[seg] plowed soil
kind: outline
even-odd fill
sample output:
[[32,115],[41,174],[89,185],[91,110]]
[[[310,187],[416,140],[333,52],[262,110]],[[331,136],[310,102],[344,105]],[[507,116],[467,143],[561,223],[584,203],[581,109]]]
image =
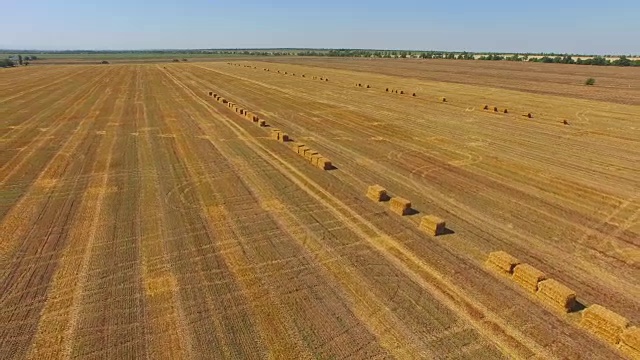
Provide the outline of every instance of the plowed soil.
[[[393,61],[334,61],[313,59],[303,62],[225,61],[181,64],[66,65],[19,68],[0,72],[0,359],[96,358],[160,358],[405,359],[556,358],[617,359],[623,354],[578,327],[580,311],[565,314],[554,311],[509,279],[486,269],[484,262],[491,251],[504,250],[575,290],[581,306],[598,303],[640,325],[640,106],[619,104],[615,99],[632,97],[632,90],[612,86],[578,100],[558,83],[548,92],[519,87],[527,77],[515,78],[504,88],[474,78],[475,68],[466,69],[472,80],[422,77],[423,65]],[[318,169],[268,133],[276,127],[333,161],[334,170]],[[391,212],[387,202],[376,203],[364,196],[369,185],[383,185],[391,195],[411,200],[415,213],[405,217]],[[447,234],[432,238],[417,227],[422,216],[431,214],[447,220]],[[269,127],[261,128],[208,95],[210,90],[265,119]],[[386,88],[404,90],[404,95],[387,92]]]

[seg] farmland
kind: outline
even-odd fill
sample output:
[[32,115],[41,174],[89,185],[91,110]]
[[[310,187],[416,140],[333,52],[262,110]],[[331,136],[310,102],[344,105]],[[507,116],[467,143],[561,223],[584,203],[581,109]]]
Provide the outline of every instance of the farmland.
[[[640,112],[637,69],[600,69],[603,87],[582,87],[585,67],[538,64],[491,64],[483,70],[476,62],[426,62],[391,60],[280,59],[275,60],[243,59],[185,63],[33,66],[0,71],[0,358],[16,359],[83,358],[452,358],[583,358],[614,359],[632,356],[581,326],[582,310],[596,304],[626,318],[630,326],[640,326]],[[495,251],[503,251],[576,292],[578,304],[567,313],[558,311],[510,278],[487,267],[484,261]],[[333,169],[322,170],[291,149],[301,143],[332,161]],[[420,221],[427,214],[447,221],[444,235],[426,234]],[[264,119],[267,126],[261,127],[208,92]],[[366,194],[372,184],[387,190],[392,201],[373,201]],[[389,204],[398,199],[408,199],[412,210],[402,217]],[[274,128],[290,135],[292,142],[276,141],[271,134]],[[509,73],[500,84],[492,75],[503,71]]]

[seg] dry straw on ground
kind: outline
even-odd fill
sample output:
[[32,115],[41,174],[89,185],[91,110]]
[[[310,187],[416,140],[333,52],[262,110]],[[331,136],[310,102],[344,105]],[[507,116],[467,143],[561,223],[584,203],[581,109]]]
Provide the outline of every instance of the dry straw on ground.
[[600,305],[595,304],[590,306],[582,312],[582,317],[580,325],[596,336],[609,343],[615,345],[619,343],[621,334],[625,331],[629,324],[629,320],[612,311],[611,311]]
[[507,275],[511,275],[516,265],[520,264],[520,261],[516,258],[509,254],[504,251],[497,251],[489,254],[489,256],[485,264],[491,269],[495,270],[502,274]]
[[547,279],[538,283],[538,289],[536,296],[541,300],[555,309],[563,312],[567,312],[574,308],[576,303],[576,293],[566,286],[553,279]]
[[640,359],[640,328],[636,327],[630,327],[623,332],[620,336],[620,342],[619,347],[622,352],[626,354],[633,359]]
[[519,285],[525,289],[533,293],[538,292],[538,283],[541,281],[546,279],[546,276],[543,272],[528,264],[520,264],[515,267],[513,275],[513,280]]
[[427,233],[432,236],[440,235],[444,233],[446,228],[446,224],[444,220],[440,218],[433,215],[427,215],[422,218],[419,226],[421,230],[425,231]]
[[370,199],[377,202],[381,201],[385,201],[388,200],[388,197],[386,189],[379,185],[373,185],[369,187],[367,191],[366,196]]
[[399,197],[395,197],[391,199],[390,204],[390,210],[395,213],[399,215],[409,215],[411,211],[411,203],[409,200]]

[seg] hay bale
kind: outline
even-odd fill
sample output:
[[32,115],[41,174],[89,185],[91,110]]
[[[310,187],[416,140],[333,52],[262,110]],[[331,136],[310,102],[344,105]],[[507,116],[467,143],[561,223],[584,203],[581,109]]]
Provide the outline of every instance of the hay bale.
[[223,98],[222,97],[222,102],[223,104],[227,104],[228,102],[228,100],[227,100]]
[[399,197],[395,197],[391,199],[390,204],[390,210],[395,213],[402,216],[410,214],[411,210],[411,203],[409,200]]
[[371,86],[367,84],[366,88],[371,88]]
[[619,347],[621,351],[628,355],[633,359],[640,359],[640,328],[636,327],[628,327],[620,336],[620,342]]
[[318,152],[309,148],[305,150],[304,154],[304,158],[309,161],[311,161],[312,156],[318,154]]
[[442,103],[443,101],[443,103],[447,102],[447,101],[446,97],[442,97],[440,99]]
[[389,197],[388,197],[386,189],[379,185],[373,185],[369,187],[367,191],[366,196],[370,199],[377,202],[384,201],[388,200]]
[[412,96],[415,97],[417,96],[416,93],[413,93]]
[[433,215],[427,215],[422,218],[419,227],[420,229],[428,233],[429,235],[434,236],[440,235],[444,233],[446,229],[446,225],[445,221]]
[[304,74],[300,75],[304,78],[307,76]]
[[516,265],[520,264],[519,260],[504,251],[497,251],[489,254],[487,261],[485,263],[490,269],[495,270],[502,274],[507,275],[511,275]]
[[318,160],[323,157],[319,154],[315,154],[311,156],[310,159],[311,164],[315,166],[318,166]]
[[530,292],[535,293],[538,291],[538,283],[546,279],[546,276],[543,272],[528,264],[518,264],[514,269],[513,276],[513,280],[519,285]]
[[259,121],[260,120],[258,116],[257,115],[253,115],[252,117],[252,121],[255,123]]
[[527,113],[526,116],[529,118],[533,118],[533,115],[531,113]]
[[503,113],[507,114],[508,113],[508,109],[505,108],[503,112]]
[[324,81],[327,82],[330,80],[327,78],[325,78]]
[[404,91],[400,90],[399,94],[400,92],[400,94],[404,94]]
[[259,120],[258,125],[260,127],[265,127],[266,125],[266,121],[264,120]]
[[553,279],[547,279],[538,283],[538,290],[535,295],[541,300],[555,309],[564,312],[570,311],[576,305],[576,295],[574,291],[564,285]]
[[304,156],[305,151],[309,150],[310,148],[303,144],[301,145],[303,146],[299,146],[298,149],[297,153],[302,156]]
[[620,337],[627,328],[629,324],[629,320],[612,311],[611,311],[600,305],[595,304],[590,306],[582,312],[582,318],[580,322],[580,325],[593,334],[605,341],[616,346],[620,341]]
[[489,110],[489,105],[485,105],[483,109],[484,110]]
[[210,91],[208,94],[209,96],[213,96],[213,92]]
[[295,153],[299,153],[299,148],[305,146],[304,144],[300,143],[294,142],[291,147],[292,149]]
[[280,130],[276,129],[272,129],[270,135],[271,133],[271,137],[277,140],[279,140],[281,132]]
[[389,88],[386,88],[385,91],[388,92],[389,92]]
[[494,107],[493,110],[494,112],[498,112],[498,108],[496,107]]
[[322,157],[318,159],[317,164],[318,167],[324,170],[329,170],[333,168],[333,166],[330,160],[326,158]]
[[290,141],[289,135],[285,133],[280,133],[280,135],[278,139],[281,142],[286,142]]

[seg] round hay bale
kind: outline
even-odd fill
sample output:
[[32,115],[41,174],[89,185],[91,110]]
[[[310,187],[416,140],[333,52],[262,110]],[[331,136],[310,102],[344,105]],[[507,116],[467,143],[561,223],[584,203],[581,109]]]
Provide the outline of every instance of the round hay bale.
[[498,108],[496,107],[494,107],[493,110],[494,112],[498,112]]
[[503,112],[503,113],[507,114],[508,113],[508,109],[505,108]]

